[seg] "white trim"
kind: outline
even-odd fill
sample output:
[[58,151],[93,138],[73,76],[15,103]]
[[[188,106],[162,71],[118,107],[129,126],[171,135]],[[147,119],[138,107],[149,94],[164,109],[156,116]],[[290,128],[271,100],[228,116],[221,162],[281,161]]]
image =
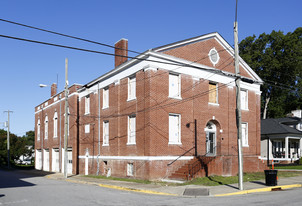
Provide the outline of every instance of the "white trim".
[[[211,48],[208,54],[210,60],[214,67],[218,62],[219,62],[220,58],[219,54],[215,48],[214,46],[212,49]],[[212,59],[211,51],[212,53],[212,51],[216,52],[217,56],[217,60],[214,62]]]
[[[43,110],[47,110],[46,109],[55,105],[62,101],[65,101],[65,97],[63,98],[62,98],[58,101],[54,102],[46,107],[43,107]],[[68,95],[68,99],[73,96],[76,95],[80,95],[76,92],[75,92],[70,95]],[[36,114],[41,112],[42,110],[39,106],[38,109],[35,113]]]
[[[89,158],[93,158],[94,159],[98,158],[102,160],[136,160],[153,161],[170,160],[176,160],[174,159],[181,160],[190,160],[194,158],[194,156],[181,156],[183,157],[175,156],[89,156]],[[83,156],[84,155],[80,156],[79,155],[79,159],[82,159],[86,157],[85,155]]]

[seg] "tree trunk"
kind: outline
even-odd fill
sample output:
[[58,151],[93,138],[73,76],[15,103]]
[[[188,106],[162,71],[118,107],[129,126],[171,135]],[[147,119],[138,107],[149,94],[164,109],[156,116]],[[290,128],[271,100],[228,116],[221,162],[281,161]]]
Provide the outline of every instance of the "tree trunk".
[[270,95],[267,93],[266,95],[264,108],[263,115],[263,119],[266,119],[267,115],[267,109],[270,99]]

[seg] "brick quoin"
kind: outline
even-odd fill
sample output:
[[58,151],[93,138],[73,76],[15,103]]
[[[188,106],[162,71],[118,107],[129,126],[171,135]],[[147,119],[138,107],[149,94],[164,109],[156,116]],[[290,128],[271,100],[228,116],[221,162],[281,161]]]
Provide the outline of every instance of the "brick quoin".
[[[72,174],[94,174],[154,180],[167,178],[178,169],[188,163],[195,155],[195,140],[194,121],[197,121],[197,156],[207,156],[207,142],[205,129],[210,121],[216,128],[216,154],[212,161],[208,163],[207,175],[236,175],[238,171],[237,148],[237,133],[235,112],[236,106],[235,99],[236,89],[234,85],[234,61],[230,45],[226,43],[218,33],[212,33],[207,35],[153,49],[147,52],[146,58],[160,54],[162,58],[172,59],[181,65],[185,61],[191,62],[192,65],[199,65],[200,69],[187,67],[191,72],[184,71],[184,66],[176,66],[165,64],[133,60],[128,61],[123,58],[116,59],[116,68],[102,77],[83,86],[74,86],[69,89],[73,95],[69,98],[70,110],[70,132],[68,146],[73,150],[72,163]],[[243,148],[244,172],[252,172],[261,171],[267,167],[258,158],[260,154],[260,84],[254,85],[246,83],[244,85],[248,94],[248,110],[242,110],[242,122],[248,123],[248,146]],[[44,135],[44,122],[45,114],[49,115],[49,138],[43,142],[36,139],[36,150],[59,148],[58,138],[52,138],[53,118],[54,112],[59,110],[59,104],[54,104],[53,100],[55,96],[36,107],[35,122],[37,126],[39,118],[41,123],[40,130]],[[169,144],[169,114],[179,114],[181,121],[180,126],[181,144]],[[181,92],[180,98],[169,98],[169,77],[170,73],[179,75]],[[136,120],[135,144],[128,145],[129,116],[135,116]],[[260,78],[241,60],[240,71],[242,76],[262,82]],[[209,83],[217,83],[218,103],[214,104],[209,104]],[[135,99],[128,100],[128,90],[129,78],[136,78]],[[109,145],[103,145],[103,122],[109,122]],[[219,54],[219,62],[214,65],[210,60],[208,54],[214,47]],[[109,108],[103,108],[103,94],[104,88],[109,89]],[[85,99],[88,95],[90,100],[90,112],[85,115]],[[128,41],[122,39],[116,45],[128,49]],[[127,174],[127,167],[134,165],[132,175]],[[195,176],[206,176],[205,170],[201,170]],[[42,107],[46,102],[51,105],[42,111]],[[61,121],[61,131],[64,135],[64,121]],[[84,132],[87,124],[90,128],[89,133]],[[62,112],[64,108],[63,100],[61,104]],[[60,144],[63,145],[63,137]],[[52,164],[50,159],[50,171]],[[229,76],[221,73],[226,72]],[[225,79],[229,79],[228,83]]]

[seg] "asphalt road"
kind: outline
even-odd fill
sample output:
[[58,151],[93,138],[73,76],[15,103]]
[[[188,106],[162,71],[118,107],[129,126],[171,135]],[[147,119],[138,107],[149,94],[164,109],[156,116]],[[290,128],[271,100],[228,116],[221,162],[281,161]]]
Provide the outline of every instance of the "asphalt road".
[[223,197],[183,197],[165,196],[145,194],[133,192],[122,191],[100,187],[95,185],[90,185],[80,184],[57,180],[53,180],[42,176],[35,176],[14,171],[4,171],[0,170],[0,206],[22,206],[51,206],[70,205],[75,206],[79,205],[83,206],[90,205],[148,205],[153,206],[176,205],[224,205],[246,205],[260,206],[273,205],[301,205],[302,199],[302,188],[297,188],[290,190],[235,196]]

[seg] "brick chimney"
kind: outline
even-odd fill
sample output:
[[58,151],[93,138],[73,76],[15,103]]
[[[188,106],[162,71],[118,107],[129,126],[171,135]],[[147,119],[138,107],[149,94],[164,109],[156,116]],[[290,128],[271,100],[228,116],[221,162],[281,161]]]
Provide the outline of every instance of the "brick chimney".
[[[121,39],[117,42],[115,44],[115,55],[129,56],[128,55],[128,40],[123,38]],[[115,56],[115,67],[116,67],[127,61],[128,59],[127,57]]]
[[57,94],[57,84],[55,83],[54,82],[51,86],[51,97]]

